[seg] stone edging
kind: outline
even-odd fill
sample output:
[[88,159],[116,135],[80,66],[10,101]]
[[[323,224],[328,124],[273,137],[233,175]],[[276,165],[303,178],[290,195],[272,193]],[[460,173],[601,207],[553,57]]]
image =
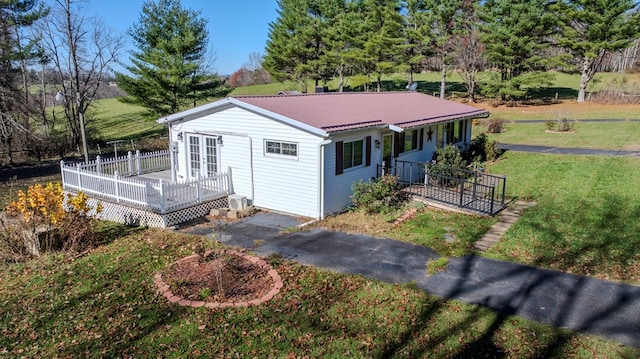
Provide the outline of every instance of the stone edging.
[[[163,281],[161,273],[154,274],[154,281],[160,293],[172,303],[182,306],[188,306],[196,308],[200,307],[204,307],[212,309],[220,308],[243,307],[247,307],[253,305],[259,305],[273,298],[280,290],[283,286],[282,280],[278,273],[267,263],[258,257],[245,254],[235,250],[222,250],[218,253],[233,255],[243,258],[265,269],[272,278],[274,282],[273,288],[266,294],[260,298],[247,301],[231,302],[216,302],[194,301],[188,300],[173,294],[169,286]],[[178,263],[191,260],[197,258],[199,254],[194,254],[180,259],[171,265]]]

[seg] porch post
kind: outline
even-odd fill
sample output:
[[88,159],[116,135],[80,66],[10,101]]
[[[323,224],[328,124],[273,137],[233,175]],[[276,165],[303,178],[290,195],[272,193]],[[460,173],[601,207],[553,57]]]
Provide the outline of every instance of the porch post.
[[232,168],[230,167],[228,167],[227,182],[227,194],[234,193],[233,189],[232,174]]

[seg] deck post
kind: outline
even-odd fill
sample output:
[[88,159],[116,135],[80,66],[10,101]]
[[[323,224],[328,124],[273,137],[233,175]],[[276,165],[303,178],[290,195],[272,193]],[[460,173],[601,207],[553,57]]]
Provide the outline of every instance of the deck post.
[[141,160],[140,151],[138,150],[136,150],[136,173],[138,176],[141,172]]
[[201,183],[202,177],[200,176],[198,176],[196,180],[196,197],[197,203],[199,203],[201,198]]
[[116,202],[120,203],[119,179],[119,175],[118,171],[116,171],[114,172],[115,190]]
[[491,188],[491,199],[490,204],[491,202],[490,209],[490,214],[493,215],[494,211],[494,207],[495,185],[492,185]]
[[76,168],[78,181],[78,190],[82,190],[82,184],[81,169],[81,165],[78,163]]
[[61,160],[60,163],[61,179],[63,188],[66,188],[65,181],[64,161],[65,160]]
[[472,198],[475,202],[476,198],[477,188],[478,178],[478,170],[474,171],[474,178],[473,189]]
[[164,214],[166,210],[165,191],[165,184],[161,178],[159,181],[159,185],[160,205],[161,213]]
[[505,201],[506,182],[506,175],[504,175],[502,181],[502,195],[501,204],[504,205]]
[[102,159],[100,155],[97,155],[96,158],[96,169],[97,173],[101,175],[103,173],[102,168]]
[[233,189],[232,176],[232,168],[230,167],[228,167],[227,178],[227,194],[234,193]]
[[133,173],[133,161],[132,152],[130,151],[128,151],[128,156],[127,154],[128,160],[128,175],[132,175]]

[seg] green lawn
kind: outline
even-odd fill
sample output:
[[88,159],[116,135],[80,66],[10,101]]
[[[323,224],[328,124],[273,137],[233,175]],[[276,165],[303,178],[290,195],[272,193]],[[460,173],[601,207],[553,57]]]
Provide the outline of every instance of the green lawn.
[[219,357],[326,357],[330,358],[415,357],[443,358],[466,357],[557,358],[638,358],[640,350],[624,347],[612,341],[571,333],[511,316],[499,315],[485,308],[436,299],[411,286],[399,286],[302,266],[276,257],[266,258],[284,279],[284,287],[272,300],[259,307],[219,310],[197,309],[174,306],[158,294],[152,279],[154,273],[164,270],[168,264],[194,251],[199,238],[154,229],[126,229],[115,226],[109,232],[110,242],[80,258],[70,261],[58,254],[21,264],[0,264],[0,329],[0,354],[7,357],[134,357],[138,358]]
[[145,115],[145,111],[143,107],[121,103],[115,98],[94,101],[94,105],[88,115],[89,120],[87,130],[91,138],[106,142],[116,140],[122,140],[129,142],[132,140],[137,141],[143,138],[150,137],[156,137],[166,132],[166,127],[157,123],[155,118],[151,118]]
[[[526,144],[550,146],[620,150],[640,150],[640,122],[573,122],[573,132],[548,132],[545,123],[519,123],[515,121],[506,123],[505,129],[502,133],[494,134],[488,134],[488,137],[502,143]],[[474,126],[474,135],[486,131],[486,127],[482,125]]]
[[625,282],[640,283],[640,256],[637,250],[640,246],[640,171],[640,159],[627,157],[577,156],[507,152],[499,161],[488,166],[488,171],[507,175],[507,195],[537,201],[537,205],[526,210],[523,216],[486,255],[491,257]]

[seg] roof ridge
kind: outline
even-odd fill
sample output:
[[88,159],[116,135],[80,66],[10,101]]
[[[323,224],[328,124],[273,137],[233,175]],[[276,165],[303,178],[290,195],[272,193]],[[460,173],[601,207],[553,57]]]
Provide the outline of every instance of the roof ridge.
[[[261,95],[240,95],[228,96],[230,97],[239,99],[246,98],[277,98],[300,97],[329,96],[348,95],[382,95],[397,94],[418,93],[413,91],[383,91],[381,92],[333,92],[311,93],[289,94],[283,94]],[[420,93],[421,94],[429,96],[428,94]]]

